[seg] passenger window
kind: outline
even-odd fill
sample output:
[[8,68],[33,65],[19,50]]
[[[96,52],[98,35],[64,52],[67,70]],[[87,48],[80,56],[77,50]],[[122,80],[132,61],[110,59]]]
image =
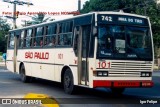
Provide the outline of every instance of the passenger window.
[[62,33],[66,33],[66,23],[63,23],[62,26]]
[[23,44],[24,44],[23,40],[25,35],[25,31],[23,30],[21,33],[19,40],[19,48],[23,48]]
[[71,46],[72,42],[72,22],[66,22],[61,24],[60,23],[60,28],[58,29],[60,29],[58,37],[58,45],[61,46]]
[[56,44],[56,31],[57,29],[55,24],[53,25],[51,25],[47,26],[47,30],[46,34],[44,38],[44,46],[55,46]]
[[14,33],[13,31],[10,35],[9,41],[8,44],[9,42],[8,47],[10,48],[14,48]]
[[66,32],[72,32],[73,22],[67,22],[66,27]]
[[39,46],[38,47],[40,46],[41,48],[43,45],[43,31],[44,31],[43,27],[38,27],[36,30],[36,37],[34,38],[34,42],[33,46],[35,47]]
[[25,43],[26,46],[24,47],[30,47],[32,42],[32,38],[31,40],[32,36],[32,29],[28,29],[26,34]]
[[56,44],[56,35],[51,35],[53,36],[45,36],[44,41],[45,41],[44,45],[45,43],[45,46],[55,46]]
[[73,34],[70,33],[66,34],[60,34],[58,37],[58,45],[65,46],[65,45],[70,46],[71,45],[72,35]]
[[62,24],[59,24],[59,33],[62,33]]

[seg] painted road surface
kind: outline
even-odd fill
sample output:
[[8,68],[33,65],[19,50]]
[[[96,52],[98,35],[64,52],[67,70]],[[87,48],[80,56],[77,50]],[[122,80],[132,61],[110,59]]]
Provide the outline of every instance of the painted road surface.
[[[1,100],[6,98],[21,99],[25,96],[30,93],[37,94],[43,94],[52,98],[55,98],[58,103],[60,107],[136,107],[160,107],[160,71],[157,71],[153,73],[153,75],[154,87],[150,88],[142,88],[126,89],[126,90],[122,96],[114,96],[111,94],[109,89],[101,88],[95,90],[86,88],[77,88],[77,94],[73,95],[69,95],[64,93],[63,89],[59,83],[49,81],[40,79],[36,79],[33,83],[22,83],[18,74],[14,74],[9,71],[4,68],[6,67],[0,67],[0,96]],[[24,105],[11,105],[1,104],[0,107],[42,107],[45,106],[40,104],[34,105],[28,105],[22,104]],[[145,102],[149,103],[151,104],[144,104]],[[156,104],[156,100],[158,104]]]

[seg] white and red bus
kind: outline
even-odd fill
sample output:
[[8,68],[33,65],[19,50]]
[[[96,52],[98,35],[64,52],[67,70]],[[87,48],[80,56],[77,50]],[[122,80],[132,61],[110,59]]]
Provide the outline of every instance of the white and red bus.
[[59,82],[63,84],[65,92],[71,94],[74,90],[76,86],[86,87],[90,88],[105,87],[111,88],[113,92],[118,93],[122,93],[125,88],[144,87],[153,87],[152,74],[154,61],[153,40],[150,21],[148,17],[139,15],[120,12],[94,12],[91,13],[75,16],[72,18],[56,21],[34,25],[18,29],[10,30],[9,34],[7,50],[7,69],[13,72],[20,74],[21,80],[24,82],[28,82],[34,77]]

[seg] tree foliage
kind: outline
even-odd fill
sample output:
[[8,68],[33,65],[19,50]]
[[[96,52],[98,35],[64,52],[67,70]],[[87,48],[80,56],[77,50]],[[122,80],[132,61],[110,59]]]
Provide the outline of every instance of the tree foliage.
[[10,28],[10,26],[7,22],[7,21],[1,18],[0,19],[0,52],[5,52],[6,50],[6,41],[7,41],[5,37],[5,36],[8,32]]
[[43,14],[39,13],[41,14],[34,15],[32,18],[31,24],[32,23],[33,24],[37,24],[41,23],[46,22],[51,18],[49,17],[45,18],[45,14],[41,13]]
[[82,10],[81,11],[82,15],[83,13],[87,13],[93,11],[114,11],[122,9],[125,11],[123,12],[132,13],[133,13],[141,15],[149,16],[150,18],[151,23],[152,27],[153,37],[154,41],[154,45],[156,48],[160,48],[160,4],[159,6],[156,2],[156,0],[90,0],[85,3]]

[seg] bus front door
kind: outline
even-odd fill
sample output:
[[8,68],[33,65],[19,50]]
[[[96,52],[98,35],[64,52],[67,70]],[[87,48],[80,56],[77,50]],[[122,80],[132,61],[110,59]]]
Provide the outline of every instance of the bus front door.
[[86,26],[79,26],[79,27],[75,29],[77,29],[77,33],[75,37],[76,38],[78,39],[74,41],[77,42],[77,56],[78,60],[77,58],[78,62],[78,79],[79,85],[88,85],[89,80],[88,75],[88,47],[89,45],[87,41],[89,36],[88,35],[90,34],[90,30],[87,29],[90,27]]

